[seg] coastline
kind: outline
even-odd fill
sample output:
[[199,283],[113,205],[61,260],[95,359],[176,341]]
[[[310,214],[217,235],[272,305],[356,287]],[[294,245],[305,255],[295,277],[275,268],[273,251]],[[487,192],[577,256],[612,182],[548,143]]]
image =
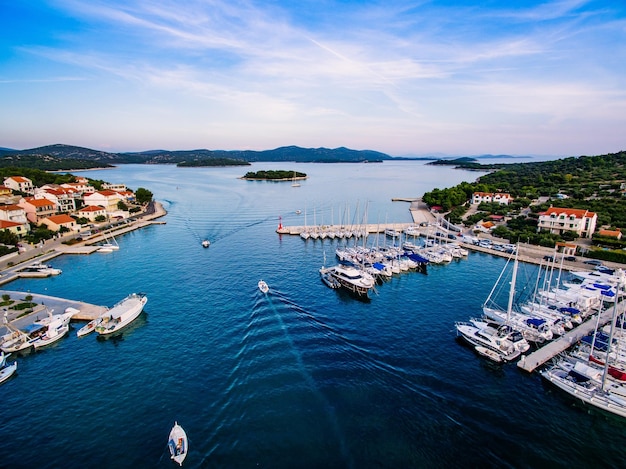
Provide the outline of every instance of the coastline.
[[[131,222],[115,226],[103,227],[100,233],[89,237],[72,245],[63,244],[63,242],[76,237],[76,233],[46,242],[40,247],[33,247],[21,253],[12,253],[0,259],[0,285],[6,284],[21,277],[20,271],[33,261],[45,262],[60,255],[69,254],[90,254],[98,250],[97,243],[105,240],[107,236],[114,236],[119,235],[154,224],[162,224],[166,222],[156,220],[168,214],[159,201],[152,201],[145,210]],[[97,318],[107,307],[94,305],[77,300],[66,299],[37,294],[7,290],[0,290],[0,295],[9,294],[11,298],[21,295],[31,295],[34,301],[38,304],[31,313],[19,317],[7,318],[11,324],[15,322],[18,327],[32,323],[43,309],[42,305],[50,306],[57,305],[55,309],[60,308],[64,311],[69,306],[81,311],[73,316],[72,320],[87,321]]]

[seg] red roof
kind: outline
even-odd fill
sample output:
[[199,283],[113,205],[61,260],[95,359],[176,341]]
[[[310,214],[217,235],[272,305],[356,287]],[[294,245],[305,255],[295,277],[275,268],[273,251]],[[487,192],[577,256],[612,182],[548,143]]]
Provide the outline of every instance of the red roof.
[[103,207],[99,206],[90,205],[80,209],[79,212],[90,212],[103,211],[104,209]]
[[75,219],[66,214],[62,214],[58,215],[53,215],[49,217],[46,219],[58,225],[75,222]]
[[596,213],[583,209],[560,208],[554,207],[550,207],[543,215],[551,215],[553,214],[557,216],[564,215],[568,217],[573,216],[580,219],[587,217],[588,218],[592,218]]
[[54,203],[45,198],[39,199],[32,198],[28,198],[24,200],[35,207],[44,207],[49,206],[54,208]]
[[20,223],[9,221],[4,220],[0,220],[0,229],[4,229],[18,226],[22,226],[22,224]]
[[0,205],[0,210],[9,211],[16,211],[21,210],[21,211],[25,210],[21,207],[17,205],[13,204],[9,205]]

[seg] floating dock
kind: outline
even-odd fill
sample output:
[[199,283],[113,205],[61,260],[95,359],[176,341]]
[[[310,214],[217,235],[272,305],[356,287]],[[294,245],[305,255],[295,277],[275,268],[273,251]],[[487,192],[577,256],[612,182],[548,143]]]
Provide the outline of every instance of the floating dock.
[[[614,311],[614,306],[612,306],[601,313],[599,321],[595,316],[565,334],[559,338],[548,343],[527,356],[524,356],[518,361],[517,366],[527,372],[532,372],[537,368],[566,350],[573,345],[578,343],[584,337],[592,333],[595,329],[597,322],[600,328],[610,322]],[[617,309],[617,314],[622,314],[626,309],[626,299],[616,305]]]

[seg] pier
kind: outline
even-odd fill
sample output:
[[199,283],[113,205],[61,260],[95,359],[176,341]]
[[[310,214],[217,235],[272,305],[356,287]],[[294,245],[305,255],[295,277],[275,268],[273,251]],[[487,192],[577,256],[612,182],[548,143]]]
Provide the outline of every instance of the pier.
[[624,300],[600,313],[599,321],[595,316],[565,334],[558,339],[550,342],[527,356],[523,356],[516,365],[521,369],[530,373],[540,366],[579,342],[584,337],[592,333],[595,329],[597,322],[599,327],[603,326],[610,322],[612,317],[614,308],[616,307],[618,315],[623,313],[626,309],[626,300]]

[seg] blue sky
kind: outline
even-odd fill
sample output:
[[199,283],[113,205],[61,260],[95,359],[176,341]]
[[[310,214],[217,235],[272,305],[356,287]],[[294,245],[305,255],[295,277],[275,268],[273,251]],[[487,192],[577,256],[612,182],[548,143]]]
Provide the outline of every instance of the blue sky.
[[393,156],[435,154],[593,155],[626,150],[626,2],[620,1],[559,0],[555,1],[394,1],[317,0],[313,1],[167,0],[33,0],[0,2],[0,147],[25,149],[59,142],[107,151],[214,149],[269,149],[287,145],[378,150]]

